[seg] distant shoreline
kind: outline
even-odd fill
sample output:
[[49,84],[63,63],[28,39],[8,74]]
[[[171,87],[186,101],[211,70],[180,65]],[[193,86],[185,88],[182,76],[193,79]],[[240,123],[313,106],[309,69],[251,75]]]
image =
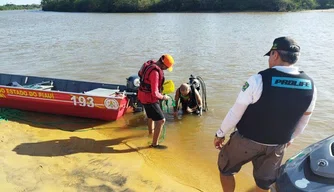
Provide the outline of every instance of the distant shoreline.
[[45,10],[45,8],[40,4],[14,5],[16,4],[6,4],[4,5],[0,5],[0,11],[21,10],[37,10],[44,11],[49,12],[47,11],[62,12],[70,12],[81,13],[79,12],[88,13],[232,13],[253,12],[305,12],[309,11],[328,12],[334,12],[334,8],[319,8],[307,9],[285,10],[283,11],[279,10],[275,11],[271,10],[260,10],[262,9],[257,10],[253,9],[237,10],[201,10],[193,11],[195,10],[190,10],[166,11],[168,10],[160,11],[141,10],[125,11],[120,10],[116,11],[99,11],[77,10],[71,10],[73,11],[65,10]]
[[[176,12],[77,12],[75,11],[71,12],[53,11],[45,11],[41,8],[43,7],[38,8],[24,9],[5,9],[7,10],[1,9],[1,5],[0,7],[0,12],[3,11],[34,11],[53,12],[72,13],[106,13],[115,14],[134,13],[143,13],[141,14],[150,13],[259,13],[264,12],[277,13],[281,13],[283,12],[264,11],[247,10],[243,11],[222,11],[218,12],[212,11],[192,12],[188,11]],[[334,12],[334,8],[329,8],[331,9],[317,9],[305,10],[291,11],[287,11],[284,13],[293,12]]]
[[20,5],[10,4],[6,4],[4,5],[0,5],[0,11],[13,10],[31,10],[38,9],[42,10],[42,6],[40,4]]
[[166,1],[158,0],[153,1],[149,0],[134,1],[124,0],[111,1],[109,0],[77,0],[73,1],[63,0],[41,0],[42,11],[72,12],[120,13],[198,13],[206,13],[229,12],[261,11],[272,12],[284,12],[323,9],[334,8],[334,0],[305,0],[297,1],[275,0],[268,0],[264,1],[254,0],[223,0],[207,1],[193,0],[189,1],[171,0]]

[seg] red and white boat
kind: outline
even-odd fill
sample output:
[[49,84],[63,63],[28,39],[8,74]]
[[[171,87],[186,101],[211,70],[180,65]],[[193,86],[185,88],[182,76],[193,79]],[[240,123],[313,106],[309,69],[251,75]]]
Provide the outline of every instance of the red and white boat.
[[7,74],[0,74],[0,107],[5,108],[10,108],[47,113],[59,114],[98,119],[109,121],[116,120],[123,116],[129,107],[135,103],[136,88],[139,84],[139,80],[135,76],[131,76],[128,80],[127,85],[121,85],[82,81],[30,76]]

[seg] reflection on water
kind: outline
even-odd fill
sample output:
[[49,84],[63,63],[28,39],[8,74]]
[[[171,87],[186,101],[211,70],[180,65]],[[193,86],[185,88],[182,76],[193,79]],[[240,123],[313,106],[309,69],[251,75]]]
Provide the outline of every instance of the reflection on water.
[[[287,151],[286,158],[291,156],[310,144],[333,134],[333,88],[332,63],[334,63],[334,52],[330,45],[334,45],[334,16],[333,12],[324,12],[314,11],[287,13],[196,13],[108,14],[5,11],[0,13],[0,56],[1,60],[0,71],[4,73],[21,74],[125,84],[127,77],[137,73],[142,63],[149,59],[157,59],[163,53],[169,53],[173,55],[176,62],[173,73],[166,72],[166,79],[172,79],[176,85],[187,82],[190,74],[202,76],[207,86],[207,99],[209,110],[200,117],[190,115],[184,116],[180,119],[174,119],[172,115],[167,114],[166,132],[163,144],[169,147],[165,150],[140,150],[149,161],[160,170],[179,180],[181,184],[189,185],[204,191],[220,191],[220,186],[216,164],[218,151],[213,147],[213,136],[230,107],[232,106],[241,87],[248,77],[267,67],[267,58],[263,56],[271,46],[274,38],[285,35],[293,36],[301,46],[302,56],[297,65],[313,77],[318,89],[318,102],[310,123],[302,136],[297,139]],[[88,121],[74,118],[77,123],[73,123],[73,118],[49,116],[40,114],[30,118],[13,120],[29,124],[35,128],[53,127],[69,131],[89,131],[93,129],[106,136],[124,138],[136,133],[144,136],[125,141],[134,148],[146,147],[152,138],[148,138],[145,118],[144,114],[129,114],[115,122]],[[251,166],[247,165],[238,176],[238,180],[243,182],[238,189],[243,192],[250,189],[253,184]],[[31,145],[36,146],[36,143],[27,143],[25,147]],[[54,140],[50,145],[56,147]]]

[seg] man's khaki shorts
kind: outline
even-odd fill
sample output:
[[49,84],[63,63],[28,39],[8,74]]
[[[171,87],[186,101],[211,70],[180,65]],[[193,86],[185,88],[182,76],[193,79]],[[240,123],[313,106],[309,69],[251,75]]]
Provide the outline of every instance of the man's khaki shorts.
[[257,186],[263,189],[269,189],[270,185],[276,181],[277,174],[279,170],[282,160],[284,154],[284,150],[286,145],[268,146],[257,143],[251,140],[244,137],[237,132],[232,133],[229,141],[223,147],[219,154],[218,161],[218,166],[221,174],[226,176],[230,176],[236,173],[240,170],[243,165],[251,161],[253,165],[253,175]]

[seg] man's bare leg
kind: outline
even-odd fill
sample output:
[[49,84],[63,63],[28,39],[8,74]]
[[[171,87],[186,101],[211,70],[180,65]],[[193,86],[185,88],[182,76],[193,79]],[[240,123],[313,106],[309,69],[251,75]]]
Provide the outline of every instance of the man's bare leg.
[[235,188],[235,180],[234,176],[225,176],[220,173],[220,179],[223,190],[223,192],[234,192]]
[[158,145],[158,140],[160,136],[162,128],[165,122],[165,119],[161,119],[163,120],[155,121],[154,124],[155,124],[154,129],[153,139],[152,144],[153,146]]
[[154,121],[150,118],[149,117],[147,123],[148,127],[149,135],[153,135],[152,134],[154,127]]

